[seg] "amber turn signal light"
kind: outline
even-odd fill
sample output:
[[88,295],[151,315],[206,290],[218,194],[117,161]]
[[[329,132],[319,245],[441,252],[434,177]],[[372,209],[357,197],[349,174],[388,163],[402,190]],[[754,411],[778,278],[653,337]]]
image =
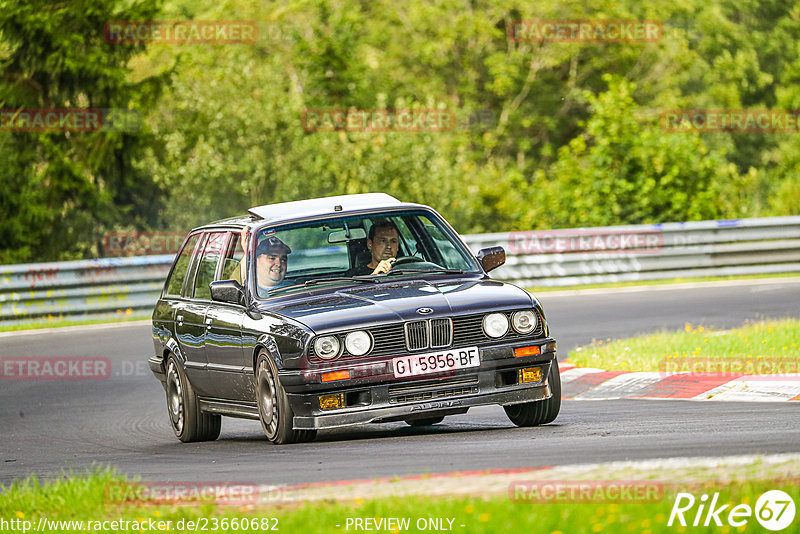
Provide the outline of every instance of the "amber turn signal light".
[[333,381],[340,380],[350,379],[350,370],[343,370],[341,371],[337,371],[325,373],[321,374],[321,382],[329,382]]
[[538,346],[531,346],[515,348],[514,351],[514,357],[521,357],[526,356],[537,355],[541,354],[541,347],[537,345]]

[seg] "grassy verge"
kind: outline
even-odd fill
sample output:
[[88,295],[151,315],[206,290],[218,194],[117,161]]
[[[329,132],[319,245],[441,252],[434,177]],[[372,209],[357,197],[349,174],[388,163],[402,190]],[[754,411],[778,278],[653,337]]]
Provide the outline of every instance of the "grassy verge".
[[[89,475],[57,480],[40,485],[34,478],[15,484],[0,494],[0,521],[17,521],[18,529],[4,528],[21,531],[27,520],[31,531],[43,516],[50,521],[83,521],[83,525],[59,526],[49,525],[48,532],[98,531],[86,522],[121,520],[132,522],[135,527],[115,528],[117,532],[147,532],[151,529],[174,532],[195,531],[186,524],[191,520],[202,525],[196,530],[215,532],[248,532],[272,530],[275,526],[279,532],[305,534],[355,531],[354,520],[397,518],[409,520],[406,528],[384,528],[385,532],[432,530],[430,519],[454,532],[523,532],[577,534],[616,533],[667,533],[694,531],[692,525],[698,506],[686,512],[687,527],[667,525],[678,492],[689,492],[697,496],[719,492],[718,503],[731,503],[726,512],[739,503],[754,507],[760,495],[769,490],[783,490],[796,502],[800,502],[800,488],[794,478],[663,486],[663,492],[644,502],[625,499],[604,497],[602,502],[579,502],[563,498],[539,504],[522,500],[528,493],[463,497],[441,497],[417,496],[341,502],[327,501],[278,506],[253,506],[223,507],[211,505],[153,506],[108,504],[108,486],[122,482],[123,478],[110,471],[99,471]],[[755,517],[750,517],[745,529],[722,528],[719,532],[762,532]],[[153,527],[159,520],[165,528]],[[248,528],[241,528],[245,519]],[[428,528],[420,529],[424,521]],[[785,532],[796,532],[791,527]]]
[[773,274],[762,274],[708,277],[702,277],[676,278],[660,280],[652,280],[632,281],[608,283],[588,284],[568,286],[550,287],[539,286],[526,288],[529,292],[538,293],[588,289],[621,288],[629,287],[646,286],[671,285],[685,283],[748,280],[800,277],[800,273],[775,273]]
[[800,360],[800,319],[760,322],[729,330],[716,330],[687,323],[683,331],[673,332],[662,332],[634,338],[611,340],[599,340],[588,346],[575,349],[569,355],[570,362],[578,366],[627,371],[683,371],[722,372],[754,374],[797,373]]
[[99,319],[71,320],[62,320],[58,319],[45,322],[34,322],[10,325],[0,325],[0,332],[7,332],[29,330],[52,328],[60,327],[90,325],[127,322],[145,320],[151,318],[151,314],[131,314]]

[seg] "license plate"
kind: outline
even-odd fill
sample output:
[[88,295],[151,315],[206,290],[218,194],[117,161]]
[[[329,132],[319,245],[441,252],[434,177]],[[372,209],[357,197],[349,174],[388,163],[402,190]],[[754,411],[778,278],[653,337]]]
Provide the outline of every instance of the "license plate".
[[444,371],[474,367],[480,366],[479,352],[477,346],[457,349],[446,349],[438,352],[409,356],[399,357],[392,360],[394,372],[394,376],[398,378],[436,373]]

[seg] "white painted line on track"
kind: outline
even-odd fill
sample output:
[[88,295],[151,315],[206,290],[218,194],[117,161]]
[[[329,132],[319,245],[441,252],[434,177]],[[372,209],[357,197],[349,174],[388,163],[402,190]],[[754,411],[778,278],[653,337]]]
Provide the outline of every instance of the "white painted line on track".
[[753,402],[776,401],[787,401],[798,396],[800,392],[800,374],[777,376],[772,375],[748,376],[735,379],[695,397],[691,400],[738,401]]
[[582,376],[589,374],[601,373],[606,371],[601,369],[587,368],[579,368],[575,367],[570,369],[560,372],[562,382],[574,380]]
[[664,379],[665,374],[657,372],[636,372],[619,375],[604,382],[600,385],[574,397],[573,400],[614,400],[634,396],[647,389],[647,387]]

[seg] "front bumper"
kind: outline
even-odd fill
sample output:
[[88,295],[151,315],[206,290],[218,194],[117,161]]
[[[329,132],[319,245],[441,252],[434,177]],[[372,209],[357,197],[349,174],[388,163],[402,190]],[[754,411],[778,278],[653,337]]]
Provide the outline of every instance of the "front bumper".
[[[490,360],[473,369],[466,369],[445,378],[437,378],[409,381],[383,381],[379,383],[300,393],[287,393],[288,400],[295,415],[293,424],[294,430],[335,428],[373,422],[383,422],[433,417],[466,412],[470,407],[489,405],[508,405],[546,400],[553,394],[548,380],[550,365],[557,365],[555,351],[536,356],[500,361]],[[347,400],[347,407],[322,411],[319,402],[319,395],[333,395],[342,393]],[[520,383],[515,381],[518,370],[536,366],[541,367],[541,378],[538,382]]]

